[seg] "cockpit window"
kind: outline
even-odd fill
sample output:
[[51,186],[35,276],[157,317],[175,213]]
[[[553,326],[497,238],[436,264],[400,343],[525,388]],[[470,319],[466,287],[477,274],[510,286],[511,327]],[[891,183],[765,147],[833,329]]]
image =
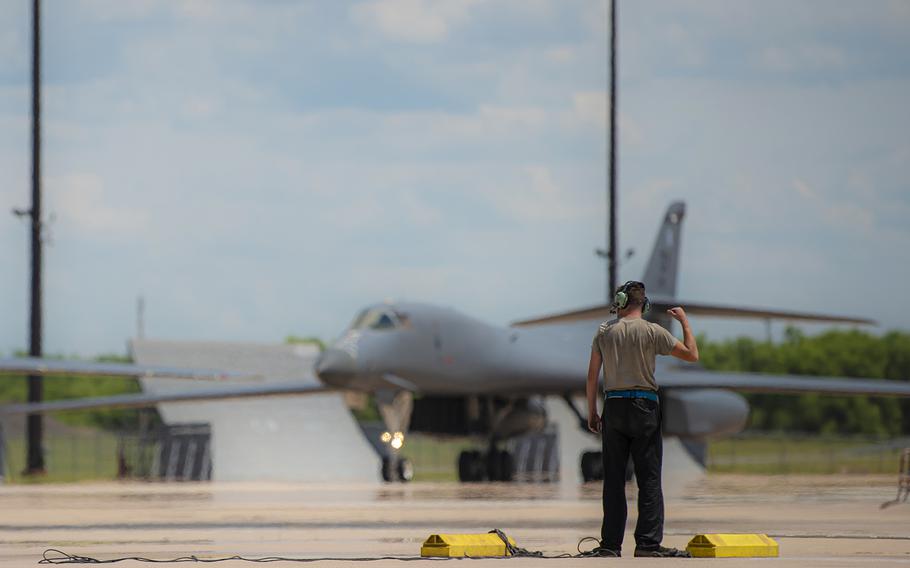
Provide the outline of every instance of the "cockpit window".
[[371,327],[373,329],[387,329],[395,327],[395,323],[389,315],[383,312],[376,321]]
[[359,315],[351,325],[351,329],[373,329],[377,330],[388,329],[392,329],[400,326],[400,322],[394,313],[382,308],[367,309]]
[[360,312],[355,318],[350,325],[348,329],[360,329],[363,327],[363,323],[365,319],[369,312],[370,311],[365,309]]

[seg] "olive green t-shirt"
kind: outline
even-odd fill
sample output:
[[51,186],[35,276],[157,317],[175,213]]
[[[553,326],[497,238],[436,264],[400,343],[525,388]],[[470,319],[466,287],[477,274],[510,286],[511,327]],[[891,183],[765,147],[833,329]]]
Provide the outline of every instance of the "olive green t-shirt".
[[638,317],[632,318],[625,317],[608,321],[601,324],[592,344],[592,348],[600,351],[603,361],[604,391],[639,389],[657,391],[658,387],[654,376],[656,355],[669,355],[678,340],[671,333],[661,326]]

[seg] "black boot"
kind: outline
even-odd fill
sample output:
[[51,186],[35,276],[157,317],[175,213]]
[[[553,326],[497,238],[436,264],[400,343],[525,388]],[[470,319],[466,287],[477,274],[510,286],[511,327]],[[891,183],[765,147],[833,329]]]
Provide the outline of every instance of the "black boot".
[[691,558],[691,555],[688,551],[659,546],[655,548],[647,548],[645,549],[636,547],[634,554],[635,557],[663,557],[686,558]]

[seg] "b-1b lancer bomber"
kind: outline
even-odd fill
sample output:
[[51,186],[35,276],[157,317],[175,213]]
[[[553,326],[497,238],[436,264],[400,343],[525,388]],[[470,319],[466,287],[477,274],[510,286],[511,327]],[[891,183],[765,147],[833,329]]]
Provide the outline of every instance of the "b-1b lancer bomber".
[[[357,315],[342,336],[322,353],[316,363],[317,384],[289,380],[280,384],[234,384],[182,393],[152,393],[3,406],[0,413],[15,414],[104,407],[142,407],[161,403],[270,396],[296,396],[344,390],[372,393],[386,428],[382,438],[388,449],[382,461],[382,476],[386,481],[409,480],[413,475],[412,463],[403,456],[409,429],[444,434],[483,435],[485,448],[460,453],[457,464],[460,481],[509,481],[515,477],[515,461],[505,445],[512,438],[545,430],[549,419],[541,397],[557,395],[565,399],[584,430],[586,421],[571,398],[584,393],[590,343],[600,321],[611,318],[609,304],[516,322],[508,326],[492,325],[452,309],[424,303],[388,302],[370,306]],[[695,365],[659,357],[656,374],[664,416],[663,435],[679,437],[696,458],[703,459],[704,442],[708,437],[738,432],[744,427],[750,407],[737,391],[910,396],[910,382],[712,372]],[[749,317],[866,324],[873,322],[857,318],[713,305],[675,299],[684,203],[672,203],[665,215],[643,278],[652,306],[648,317],[670,329],[666,310],[680,304],[692,316]],[[78,374],[189,377],[198,380],[228,377],[232,374],[194,369],[166,369],[136,365],[72,364],[31,359],[0,359],[0,373]],[[601,476],[599,452],[588,452],[581,457],[582,478],[589,480]]]

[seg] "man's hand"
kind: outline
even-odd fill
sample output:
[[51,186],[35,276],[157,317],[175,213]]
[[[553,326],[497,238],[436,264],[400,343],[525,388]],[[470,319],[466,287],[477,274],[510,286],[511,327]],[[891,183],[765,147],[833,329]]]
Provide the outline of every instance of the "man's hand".
[[589,431],[596,434],[601,432],[601,417],[595,412],[589,413],[588,420],[588,427]]
[[687,315],[682,307],[675,307],[668,310],[667,309],[667,313],[676,320],[684,324],[687,320]]
[[675,307],[667,310],[667,313],[681,324],[684,337],[682,342],[677,341],[670,354],[682,360],[692,362],[697,362],[699,358],[697,344],[695,337],[690,327],[686,313],[682,307]]

